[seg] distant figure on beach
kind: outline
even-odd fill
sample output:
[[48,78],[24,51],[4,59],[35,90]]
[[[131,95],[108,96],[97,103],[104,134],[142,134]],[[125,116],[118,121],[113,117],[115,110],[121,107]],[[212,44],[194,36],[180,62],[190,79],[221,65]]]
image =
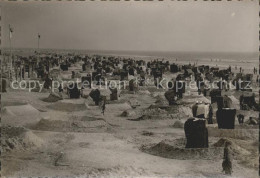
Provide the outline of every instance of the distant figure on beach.
[[211,104],[209,104],[209,112],[208,116],[209,116],[208,120],[208,124],[213,124],[213,118],[212,120],[213,116],[213,108]]
[[63,90],[61,83],[58,88],[58,89],[60,93],[64,91]]
[[243,124],[244,122],[244,115],[241,114],[237,115],[237,116],[239,124]]
[[230,157],[230,152],[229,148],[230,144],[231,143],[225,142],[224,152],[224,156],[222,164],[223,171],[221,172],[223,172],[227,175],[231,175],[232,173],[232,163]]
[[235,67],[235,70],[237,70],[237,64]]
[[101,103],[102,103],[101,106],[101,111],[102,109],[101,113],[104,115],[105,112],[106,100],[104,97],[103,100]]
[[83,95],[84,88],[83,84],[80,90],[80,96],[83,97],[84,93]]
[[229,64],[228,71],[231,72],[231,66]]
[[242,67],[240,67],[240,74],[242,71]]

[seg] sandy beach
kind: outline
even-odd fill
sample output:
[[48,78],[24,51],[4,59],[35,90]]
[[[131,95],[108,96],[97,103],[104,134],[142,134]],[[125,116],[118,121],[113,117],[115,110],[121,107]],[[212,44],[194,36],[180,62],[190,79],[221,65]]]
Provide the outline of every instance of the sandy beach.
[[176,0],[166,1],[128,0],[115,2],[103,0],[99,1],[31,1],[0,1],[0,49],[0,71],[1,145],[0,176],[4,178],[14,177],[101,178],[212,178],[259,178],[259,130],[260,118],[259,87],[260,81],[259,48],[259,0],[198,1]]
[[[256,177],[258,173],[258,135],[259,131],[257,126],[241,125],[235,120],[235,129],[222,131],[218,129],[215,114],[213,118],[215,124],[207,125],[209,136],[209,148],[193,149],[185,149],[185,142],[184,123],[192,114],[191,107],[197,101],[210,102],[210,97],[199,96],[196,90],[185,91],[183,98],[179,100],[177,105],[169,107],[168,102],[164,96],[166,90],[157,88],[152,84],[140,87],[135,94],[126,89],[121,91],[118,101],[108,101],[105,114],[101,114],[100,108],[96,106],[90,97],[77,99],[70,99],[65,96],[63,100],[52,102],[43,101],[50,96],[50,91],[38,92],[28,92],[28,90],[15,90],[9,88],[7,93],[2,93],[2,122],[4,133],[12,133],[11,137],[4,141],[5,147],[2,156],[2,175],[7,177],[32,176],[67,176],[120,177],[124,176],[135,177],[160,177],[164,176],[175,177],[223,177],[221,164],[223,156],[223,139],[232,142],[233,164],[233,177]],[[258,111],[245,111],[239,110],[239,97],[242,91],[226,91],[232,100],[232,107],[238,109],[237,114],[241,113],[245,115],[245,122],[251,117],[258,117]],[[71,66],[68,71],[60,71],[60,76],[64,78],[73,71],[81,71],[81,63],[76,63]],[[208,63],[213,66],[217,64],[226,68],[234,63],[223,60],[219,62]],[[162,75],[166,78],[176,77],[179,73],[166,72]],[[101,94],[109,97],[110,92],[106,90],[101,90]],[[253,90],[258,101],[258,89],[254,87]],[[87,96],[91,90],[85,88],[83,93]],[[177,61],[179,65],[188,61]],[[218,106],[213,105],[214,112]]]

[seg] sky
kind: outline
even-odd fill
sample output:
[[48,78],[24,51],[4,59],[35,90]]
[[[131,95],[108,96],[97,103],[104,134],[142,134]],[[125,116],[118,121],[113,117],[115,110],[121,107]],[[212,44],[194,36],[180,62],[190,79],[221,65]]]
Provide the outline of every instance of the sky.
[[144,51],[180,51],[203,52],[257,52],[259,44],[258,30],[259,26],[259,8],[257,0],[249,1],[215,2],[191,1],[166,1],[162,2],[157,1],[151,2],[136,2],[132,1],[128,2],[103,2],[99,1],[77,2],[39,2],[35,1],[29,2],[1,2],[2,30],[2,47],[9,47],[9,37],[8,24],[12,26],[14,31],[11,43],[14,48],[37,48],[37,35],[39,32],[41,36],[40,43],[40,48],[65,49],[103,50]]

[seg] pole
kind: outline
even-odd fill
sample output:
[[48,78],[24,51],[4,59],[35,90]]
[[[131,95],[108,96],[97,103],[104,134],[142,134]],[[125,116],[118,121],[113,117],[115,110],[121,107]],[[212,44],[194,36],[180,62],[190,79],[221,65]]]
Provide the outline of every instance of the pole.
[[22,81],[22,60],[20,60],[21,64],[20,62],[20,81]]
[[40,50],[39,52],[40,46],[40,35],[39,32],[37,37],[38,39],[38,50],[37,59],[38,57],[37,62],[37,66],[40,60],[40,54],[39,56]]
[[[10,27],[10,23],[9,26],[9,52],[11,56],[11,36]],[[9,65],[8,66],[8,78],[10,82],[10,72]],[[10,62],[10,58],[8,62],[9,63]]]
[[3,81],[2,83],[3,79],[3,75],[2,77],[3,73],[2,71],[4,70],[2,68],[3,58],[1,53],[1,62],[0,60],[1,64],[1,88],[0,92],[2,92],[3,88]]
[[38,32],[38,52],[39,54],[39,48],[40,38],[39,37],[40,37]]
[[11,35],[12,31],[11,33],[11,27],[9,23],[9,36],[10,50],[10,66],[9,77],[9,81],[11,81],[12,73],[12,48],[11,39]]
[[[1,82],[0,80],[1,84],[1,87],[0,92],[2,92],[3,88],[3,63],[4,59],[2,51],[1,52],[0,56],[1,55],[0,63],[1,61]],[[0,11],[0,16],[2,16],[2,11]],[[0,104],[1,102],[1,95],[0,97]],[[0,112],[1,110],[1,105],[0,107]]]

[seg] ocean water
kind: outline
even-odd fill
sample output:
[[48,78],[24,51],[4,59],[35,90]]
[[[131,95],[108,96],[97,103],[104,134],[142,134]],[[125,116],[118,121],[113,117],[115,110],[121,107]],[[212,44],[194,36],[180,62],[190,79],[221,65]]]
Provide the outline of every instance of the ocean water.
[[[184,64],[192,64],[196,63],[198,65],[206,65],[218,67],[223,69],[229,66],[233,68],[237,67],[237,69],[241,67],[246,72],[252,73],[254,67],[259,68],[259,52],[253,53],[234,53],[200,52],[176,52],[154,51],[124,51],[92,50],[76,50],[54,49],[40,49],[40,53],[46,53],[69,54],[67,53],[87,55],[86,54],[92,55],[96,54],[97,55],[114,56],[130,58],[138,60],[142,59],[148,61],[158,59],[162,59],[170,61],[170,63],[175,63],[183,65]],[[34,55],[37,49],[24,49],[20,48],[18,49],[13,49],[12,52],[14,55],[18,55],[25,56]],[[9,49],[3,49],[3,53],[9,53]]]
[[[181,60],[184,61],[194,61],[213,60],[221,60],[221,61],[225,60],[237,62],[239,61],[243,61],[258,62],[259,61],[258,52],[254,53],[232,53],[224,52],[226,53],[220,52],[183,52],[161,51],[123,51],[101,50],[77,50],[55,49],[40,49],[41,54],[42,53],[53,53],[64,54],[68,53],[83,54],[88,54],[93,55],[93,54],[117,56],[121,56],[134,58],[151,59],[163,59],[171,61]],[[16,55],[26,56],[31,55],[35,54],[34,53],[37,49],[28,48],[24,49],[22,48],[18,48],[16,49],[12,49],[12,53]],[[3,53],[8,53],[10,49],[3,49]]]

